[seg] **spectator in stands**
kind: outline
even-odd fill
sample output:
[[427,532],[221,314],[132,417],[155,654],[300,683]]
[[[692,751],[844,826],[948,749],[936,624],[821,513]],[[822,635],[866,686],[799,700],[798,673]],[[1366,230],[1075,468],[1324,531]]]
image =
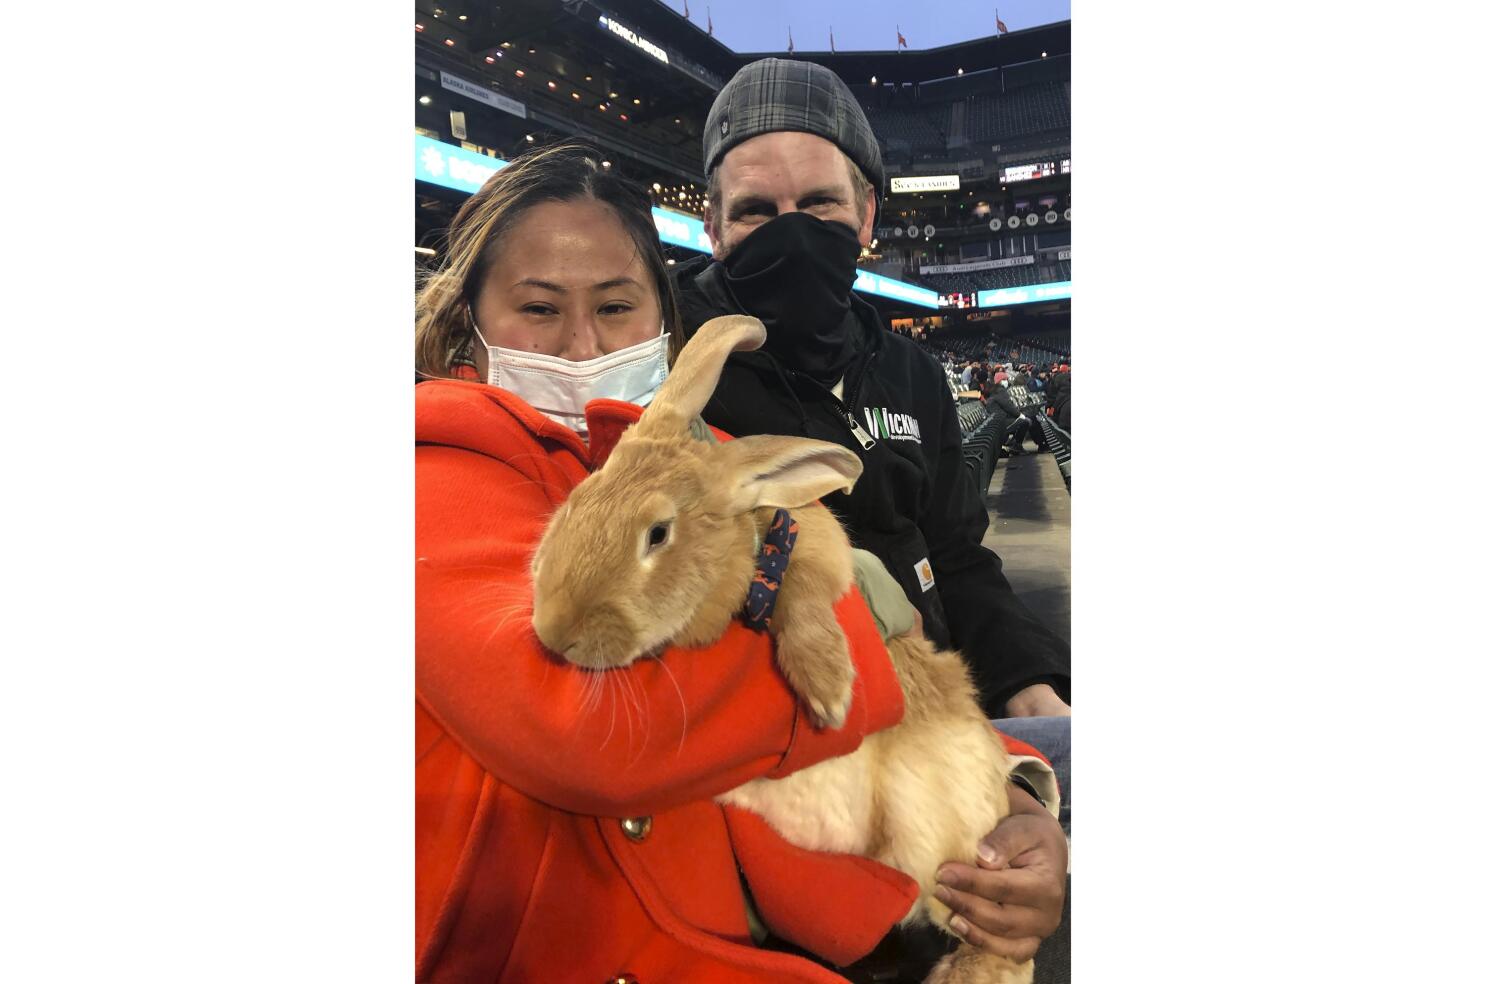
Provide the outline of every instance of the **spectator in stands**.
[[986,388],[982,388],[982,399],[1001,410],[1009,421],[1003,446],[1008,457],[1024,453],[1024,441],[1032,422],[1026,415],[1023,408],[1016,403],[1009,390],[1012,383],[1011,378],[1005,371],[997,372]]
[[[811,893],[812,900],[790,927],[802,944],[830,951],[844,940],[864,952],[901,912],[881,906],[884,871],[789,847],[765,825],[725,813],[711,798],[753,777],[780,776],[857,747],[865,734],[890,724],[901,697],[873,616],[855,591],[836,606],[863,688],[844,729],[819,730],[802,723],[801,705],[774,668],[769,637],[736,625],[706,652],[671,650],[662,661],[644,660],[614,671],[613,689],[591,689],[592,674],[554,659],[531,635],[529,558],[553,509],[594,466],[659,385],[681,326],[646,194],[599,167],[600,154],[566,143],[515,159],[466,202],[453,221],[444,262],[425,280],[417,300],[417,368],[416,408],[417,554],[415,929],[419,981],[602,979],[659,968],[679,980],[801,981],[799,960],[738,943],[748,922],[739,870],[757,900]],[[1013,789],[1017,812],[988,835],[1011,857],[1025,844],[1062,851],[1046,829],[1053,821],[1025,791]],[[636,759],[634,744],[604,739],[608,724],[584,699],[617,702],[621,691],[645,695],[647,756]],[[873,599],[881,617],[912,625],[911,605],[884,570]],[[1033,903],[1024,936],[1045,936],[1057,922],[1060,883]],[[988,905],[999,902],[987,887],[1008,873],[973,870],[966,888]],[[622,354],[621,372],[574,373],[596,357]]]
[[962,377],[963,389],[970,390],[974,384],[974,375],[975,363],[968,363],[963,370]]
[[[741,309],[763,318],[771,333],[761,353],[741,353],[730,360],[710,409],[709,422],[733,433],[798,433],[838,440],[858,452],[866,469],[851,497],[837,497],[848,526],[893,569],[923,613],[926,627],[943,642],[961,642],[992,710],[1067,712],[1067,645],[1047,631],[1013,595],[994,554],[979,545],[987,519],[978,498],[961,481],[957,428],[939,425],[956,417],[935,385],[932,405],[908,405],[914,376],[935,368],[922,351],[885,331],[873,308],[852,295],[856,258],[869,241],[883,177],[878,146],[856,100],[833,72],[808,62],[764,59],[750,63],[717,95],[704,130],[704,163],[709,179],[708,232],[716,254],[675,267],[687,331],[710,317]],[[921,515],[888,481],[898,457],[927,475],[940,506]],[[937,551],[948,573],[929,584],[913,572]],[[878,413],[910,418],[883,429],[876,419]]]
[[[675,268],[687,329],[720,312],[745,311],[764,318],[771,335],[762,352],[741,354],[731,359],[710,409],[719,425],[737,432],[803,433],[840,441],[860,453],[867,471],[852,496],[833,500],[861,541],[885,555],[938,638],[962,640],[990,704],[1000,711],[1018,695],[1046,711],[1066,712],[1066,645],[1048,632],[1012,595],[993,554],[978,545],[986,518],[977,497],[959,481],[958,432],[940,422],[953,419],[953,408],[933,390],[933,405],[912,403],[912,379],[933,369],[931,360],[884,331],[874,311],[851,293],[856,256],[869,238],[882,178],[877,146],[854,99],[832,72],[808,63],[767,59],[750,63],[718,94],[704,130],[703,164],[709,179],[708,231],[716,254]],[[887,480],[898,459],[929,482],[938,503],[927,511]],[[921,580],[913,573],[930,553],[938,553],[956,576]],[[883,427],[879,416],[911,432],[911,436]]]
[[1050,419],[1060,427],[1071,434],[1071,373],[1066,363],[1057,366],[1055,374],[1050,375],[1047,392],[1047,412]]
[[1067,722],[1069,711],[1068,645],[1043,626],[1013,592],[994,553],[980,544],[989,524],[985,508],[964,474],[956,406],[938,383],[939,369],[923,349],[885,330],[874,309],[853,293],[856,259],[869,242],[884,180],[879,146],[855,98],[833,71],[808,62],[767,58],[746,64],[717,95],[703,130],[703,165],[709,181],[706,228],[715,253],[674,267],[686,332],[723,313],[750,313],[765,322],[769,337],[760,351],[734,354],[704,414],[709,423],[735,435],[787,434],[835,441],[857,452],[865,468],[851,495],[833,494],[824,500],[843,520],[856,544],[878,554],[917,607],[929,637],[964,653],[990,714],[1017,735],[1016,717],[1033,716],[1028,740],[1066,746]]

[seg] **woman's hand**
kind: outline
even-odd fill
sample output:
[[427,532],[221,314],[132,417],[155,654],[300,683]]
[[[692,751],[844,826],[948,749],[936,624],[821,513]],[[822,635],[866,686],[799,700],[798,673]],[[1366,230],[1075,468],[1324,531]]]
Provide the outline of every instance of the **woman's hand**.
[[1021,788],[1010,785],[1011,813],[980,843],[977,866],[951,862],[940,868],[935,895],[955,913],[949,927],[967,942],[1019,962],[1031,959],[1042,941],[1060,925],[1066,890],[1068,855],[1067,840],[1056,819]]

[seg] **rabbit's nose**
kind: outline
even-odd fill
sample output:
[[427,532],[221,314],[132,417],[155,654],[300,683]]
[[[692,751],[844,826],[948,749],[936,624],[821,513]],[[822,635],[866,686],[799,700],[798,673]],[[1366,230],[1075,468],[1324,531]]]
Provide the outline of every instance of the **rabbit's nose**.
[[533,609],[532,626],[538,638],[545,647],[560,655],[564,655],[573,647],[569,620],[556,618],[549,609]]

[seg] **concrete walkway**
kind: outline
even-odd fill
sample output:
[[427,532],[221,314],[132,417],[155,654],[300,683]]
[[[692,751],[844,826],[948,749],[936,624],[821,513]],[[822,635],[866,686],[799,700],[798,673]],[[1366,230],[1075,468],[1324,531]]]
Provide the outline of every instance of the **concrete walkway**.
[[1052,454],[1041,453],[1003,459],[997,466],[985,498],[991,522],[983,543],[1002,557],[1005,574],[1019,598],[1054,632],[1068,640],[1070,612],[1070,497]]

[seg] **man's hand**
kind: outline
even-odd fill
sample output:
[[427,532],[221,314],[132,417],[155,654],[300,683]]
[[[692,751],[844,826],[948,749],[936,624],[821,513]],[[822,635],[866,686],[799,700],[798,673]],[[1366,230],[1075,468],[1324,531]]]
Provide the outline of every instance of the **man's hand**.
[[1063,716],[1071,716],[1071,707],[1059,697],[1052,687],[1046,684],[1035,684],[1016,693],[1006,704],[1007,715],[1011,717]]
[[949,862],[940,868],[935,895],[954,912],[949,927],[967,942],[1018,962],[1032,959],[1040,943],[1059,926],[1066,892],[1068,854],[1066,837],[1056,819],[1021,788],[1010,785],[1011,813],[980,843],[977,866]]

